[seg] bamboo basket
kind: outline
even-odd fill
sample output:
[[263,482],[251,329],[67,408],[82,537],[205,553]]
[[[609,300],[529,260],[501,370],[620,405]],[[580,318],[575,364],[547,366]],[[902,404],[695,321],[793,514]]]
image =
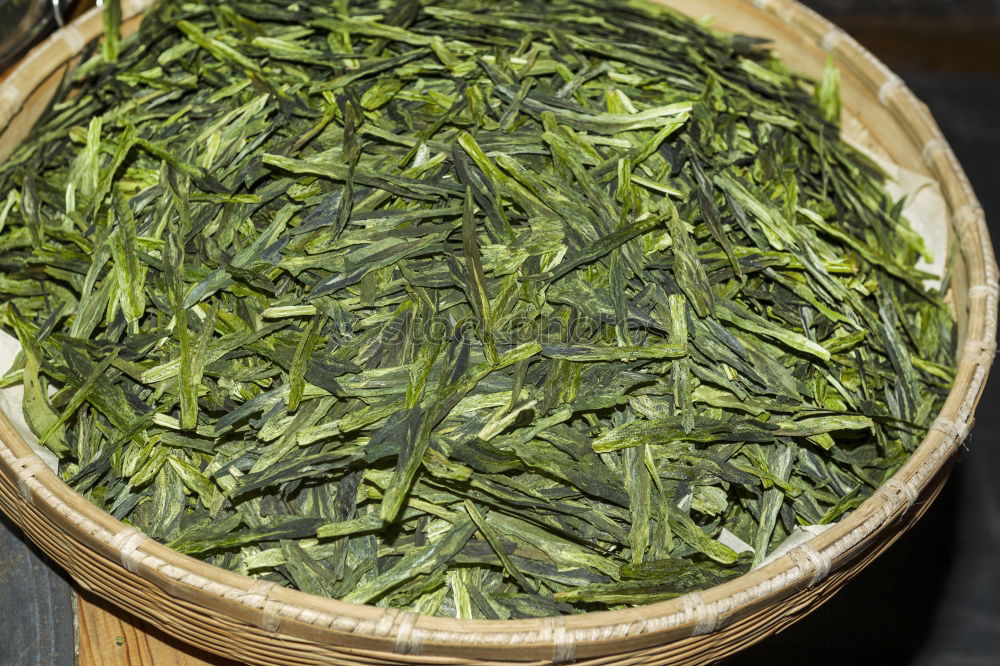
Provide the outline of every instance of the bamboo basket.
[[[959,368],[955,385],[928,436],[904,467],[872,497],[833,528],[771,563],[725,584],[669,601],[633,609],[531,620],[490,621],[456,620],[339,602],[259,582],[176,553],[99,510],[69,488],[36,457],[0,411],[0,508],[38,545],[86,589],[184,641],[209,651],[256,664],[589,664],[695,664],[716,661],[785,628],[821,604],[890,545],[921,516],[944,484],[957,451],[967,436],[996,350],[998,272],[984,216],[966,177],[929,112],[900,79],[841,30],[792,0],[657,0],[695,16],[714,15],[716,27],[769,37],[790,66],[811,76],[821,73],[829,52],[835,54],[841,66],[843,105],[890,160],[939,181],[951,216],[941,220],[954,251],[951,299],[959,325]],[[35,49],[0,87],[0,159],[5,159],[38,117],[73,60],[103,29],[100,14],[94,9]],[[122,0],[127,29],[134,29],[150,0]]]

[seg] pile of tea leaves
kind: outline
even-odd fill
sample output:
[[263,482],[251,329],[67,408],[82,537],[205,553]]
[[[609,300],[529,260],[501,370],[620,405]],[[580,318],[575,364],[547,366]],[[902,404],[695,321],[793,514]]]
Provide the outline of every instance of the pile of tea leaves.
[[458,618],[522,618],[622,607],[662,600],[739,576],[801,525],[831,523],[869,496],[916,448],[950,387],[953,338],[950,314],[914,265],[926,252],[872,163],[840,141],[837,69],[815,84],[788,72],[760,40],[728,35],[651,5],[623,0],[254,0],[231,2],[165,0],[149,11],[137,36],[119,40],[111,2],[109,40],[93,47],[28,138],[0,168],[0,260],[3,325],[24,348],[3,385],[24,384],[24,416],[45,445],[61,458],[60,475],[92,502],[171,547],[225,568],[319,595]]

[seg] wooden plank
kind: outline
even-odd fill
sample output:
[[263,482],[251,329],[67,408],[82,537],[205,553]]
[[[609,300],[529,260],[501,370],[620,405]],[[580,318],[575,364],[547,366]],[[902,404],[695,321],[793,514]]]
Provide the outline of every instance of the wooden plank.
[[72,588],[62,572],[53,565],[50,560],[25,541],[19,529],[11,524],[6,517],[0,515],[0,663],[4,666],[71,666],[74,662],[73,609]]
[[238,662],[214,656],[181,643],[141,620],[130,616],[87,592],[79,591],[77,609],[79,651],[77,663],[81,666],[238,666]]

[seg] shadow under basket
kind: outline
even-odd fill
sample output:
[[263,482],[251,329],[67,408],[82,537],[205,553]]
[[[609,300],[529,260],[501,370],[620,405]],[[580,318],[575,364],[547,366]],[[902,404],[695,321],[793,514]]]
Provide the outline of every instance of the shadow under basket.
[[[792,0],[658,0],[696,17],[715,16],[715,27],[769,37],[790,67],[813,77],[821,74],[829,53],[834,53],[842,71],[843,108],[862,125],[871,141],[895,163],[939,181],[950,215],[937,221],[953,246],[951,294],[959,331],[959,367],[954,387],[927,437],[896,475],[842,522],[770,564],[724,584],[668,601],[632,609],[529,620],[487,621],[449,619],[345,603],[259,582],[177,553],[108,515],[74,492],[43,464],[0,412],[0,509],[84,588],[186,642],[211,652],[258,664],[538,664],[573,662],[580,664],[692,664],[716,661],[787,627],[825,601],[905,532],[923,513],[944,484],[957,450],[968,434],[996,348],[997,268],[984,216],[967,179],[928,110],[896,76],[844,32]],[[0,85],[0,159],[5,159],[30,129],[83,48],[102,33],[101,14],[94,9],[38,46]],[[127,30],[134,30],[150,0],[122,1]]]

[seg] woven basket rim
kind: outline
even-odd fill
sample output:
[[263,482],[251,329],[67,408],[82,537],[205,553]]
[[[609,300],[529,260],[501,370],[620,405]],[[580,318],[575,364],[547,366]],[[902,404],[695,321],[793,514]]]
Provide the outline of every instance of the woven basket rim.
[[[919,140],[927,167],[958,194],[950,197],[951,221],[962,244],[975,249],[966,257],[971,283],[968,292],[969,326],[954,385],[939,416],[924,441],[892,479],[842,521],[785,556],[729,582],[675,599],[630,609],[521,620],[461,620],[435,617],[318,597],[239,575],[173,551],[87,502],[46,467],[0,412],[0,469],[15,479],[27,504],[41,502],[92,539],[106,555],[171,594],[203,602],[213,597],[222,605],[242,608],[246,617],[266,631],[290,635],[365,637],[402,654],[417,652],[426,644],[459,645],[493,648],[517,645],[550,648],[554,661],[570,660],[579,645],[690,627],[692,635],[711,633],[732,612],[769,599],[791,588],[815,585],[850,557],[856,547],[914,504],[924,486],[966,438],[996,349],[997,267],[984,215],[966,177],[928,110],[895,74],[840,29],[793,0],[729,0],[767,13],[838,56],[842,67],[854,67],[885,106],[914,117],[906,128]],[[0,126],[5,126],[35,88],[101,32],[100,9],[95,8],[53,35],[31,53],[0,87]],[[138,16],[153,3],[149,0],[127,0],[121,4],[125,19]]]

